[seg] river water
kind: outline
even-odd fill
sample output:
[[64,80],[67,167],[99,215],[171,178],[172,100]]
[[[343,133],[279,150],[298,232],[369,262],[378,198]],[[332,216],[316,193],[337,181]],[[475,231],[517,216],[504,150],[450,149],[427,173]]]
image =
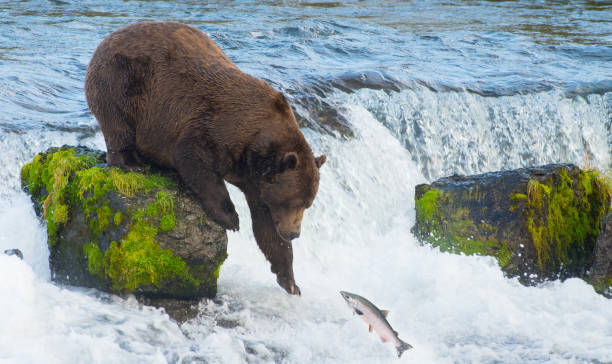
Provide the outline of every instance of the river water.
[[[0,249],[20,248],[26,259],[0,255],[0,363],[398,363],[612,363],[612,302],[596,294],[590,286],[577,279],[525,287],[503,275],[492,258],[450,255],[419,245],[410,232],[414,219],[414,186],[453,173],[467,174],[557,162],[570,162],[610,173],[612,166],[612,4],[602,1],[367,1],[351,2],[226,1],[206,5],[198,1],[0,1],[0,191]],[[88,111],[82,87],[88,61],[98,43],[115,28],[140,20],[177,20],[196,26],[212,37],[242,70],[264,79],[287,95],[316,154],[327,153],[317,200],[304,217],[302,237],[294,242],[296,280],[304,295],[293,298],[279,288],[252,236],[248,208],[238,189],[229,190],[241,217],[240,232],[229,234],[228,259],[221,269],[218,298],[199,302],[197,317],[178,325],[161,309],[141,305],[133,298],[108,295],[91,290],[56,286],[50,280],[45,228],[36,218],[29,197],[19,189],[19,167],[45,148],[67,144],[105,148],[97,123]],[[355,292],[390,310],[389,322],[413,348],[397,360],[392,345],[381,343],[348,309],[338,291]]]

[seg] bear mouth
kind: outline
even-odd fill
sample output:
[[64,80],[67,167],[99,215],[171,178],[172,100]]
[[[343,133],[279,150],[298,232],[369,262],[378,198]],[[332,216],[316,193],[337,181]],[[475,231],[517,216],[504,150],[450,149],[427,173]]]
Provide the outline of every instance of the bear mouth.
[[290,235],[291,234],[287,234],[287,235],[282,232],[279,227],[279,224],[275,224],[275,229],[279,238],[284,242],[287,243],[289,243],[293,240],[289,237]]
[[279,229],[276,229],[278,235],[283,242],[290,243],[292,241],[291,239],[286,237]]

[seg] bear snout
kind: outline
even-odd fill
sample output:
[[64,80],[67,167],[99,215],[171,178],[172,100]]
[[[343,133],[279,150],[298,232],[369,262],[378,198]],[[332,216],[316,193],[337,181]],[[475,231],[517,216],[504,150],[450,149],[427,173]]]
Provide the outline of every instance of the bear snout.
[[299,237],[301,232],[301,221],[293,221],[295,222],[289,224],[289,226],[287,226],[279,225],[278,230],[284,237],[289,238],[286,240],[291,240],[295,239]]
[[289,231],[283,229],[280,225],[281,224],[277,224],[276,227],[277,232],[283,240],[288,241],[290,241],[299,237],[300,235],[301,229],[298,227],[297,229],[293,229]]

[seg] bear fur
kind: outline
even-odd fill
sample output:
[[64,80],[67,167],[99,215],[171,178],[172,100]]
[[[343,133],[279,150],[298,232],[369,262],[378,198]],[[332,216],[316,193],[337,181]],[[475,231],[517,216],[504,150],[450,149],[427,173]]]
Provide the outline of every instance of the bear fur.
[[298,126],[292,111],[284,96],[263,81],[240,71],[216,44],[198,29],[176,22],[143,22],[130,25],[113,32],[102,41],[92,57],[86,74],[85,91],[89,108],[98,121],[106,142],[108,164],[127,170],[141,170],[146,163],[176,170],[186,185],[196,194],[209,217],[224,228],[234,230],[239,229],[239,219],[223,180],[238,187],[245,195],[251,212],[254,235],[259,247],[269,262],[280,286],[292,294],[300,294],[299,287],[295,284],[292,265],[293,256],[291,239],[299,237],[303,212],[312,204],[318,189],[319,169],[325,160],[325,155],[315,158]]

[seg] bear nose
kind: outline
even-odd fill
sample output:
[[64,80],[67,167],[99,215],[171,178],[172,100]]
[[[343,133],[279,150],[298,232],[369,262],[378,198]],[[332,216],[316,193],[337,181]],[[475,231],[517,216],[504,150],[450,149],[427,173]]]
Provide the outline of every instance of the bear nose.
[[301,235],[300,234],[299,232],[294,232],[290,233],[290,239],[292,240],[297,238]]

